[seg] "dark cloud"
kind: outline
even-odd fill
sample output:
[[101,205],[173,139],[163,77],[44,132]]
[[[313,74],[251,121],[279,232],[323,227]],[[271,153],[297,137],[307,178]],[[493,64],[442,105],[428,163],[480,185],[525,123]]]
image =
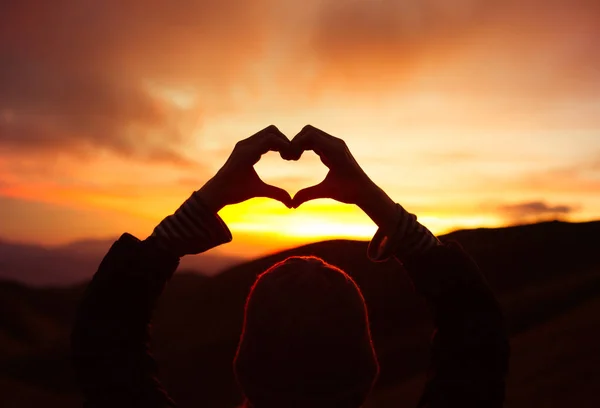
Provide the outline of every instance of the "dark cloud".
[[[185,156],[178,152],[178,146],[186,136],[186,129],[181,129],[184,116],[198,116],[203,103],[210,101],[211,93],[228,86],[230,79],[241,72],[243,64],[260,46],[263,25],[251,2],[214,0],[171,2],[157,0],[109,1],[94,2],[73,0],[44,1],[40,0],[0,1],[0,138],[0,148],[15,151],[59,150],[80,154],[100,148],[122,155],[160,161],[186,163]],[[205,89],[210,96],[186,109],[152,92],[151,85],[169,87],[192,86],[194,90]]]
[[[465,23],[470,23],[480,7],[476,2],[460,2],[449,7],[440,1],[372,1],[368,2],[355,0],[347,2],[326,2],[317,24],[315,43],[324,58],[350,58],[357,64],[370,62],[360,57],[378,58],[399,64],[410,64],[414,54],[421,52],[425,46],[430,46],[435,42],[441,50],[444,42],[452,42],[452,38],[444,36],[446,34],[463,35],[468,28]],[[461,7],[459,3],[464,3],[468,10],[463,13],[455,11]]]
[[96,148],[105,149],[129,157],[149,158],[185,164],[186,159],[175,152],[175,146],[182,138],[176,125],[171,119],[176,109],[158,100],[132,84],[128,85],[96,75],[84,74],[72,69],[52,72],[32,61],[4,58],[5,64],[0,67],[0,80],[3,91],[0,95],[0,112],[4,112],[0,120],[0,149],[7,148],[14,152],[48,151],[53,152],[70,152],[78,154],[92,153]]
[[100,117],[94,114],[73,116],[64,114],[57,115],[12,113],[10,120],[0,120],[0,152],[12,154],[26,154],[43,153],[47,155],[70,154],[86,159],[98,153],[98,150],[105,150],[124,157],[180,165],[189,165],[193,162],[178,150],[177,143],[182,137],[173,126],[166,124],[155,127],[145,123],[137,124],[133,121],[119,121],[112,117]]
[[[3,43],[13,48],[20,54],[54,66],[66,66],[77,67],[77,71],[127,74],[145,74],[152,77],[165,76],[168,80],[186,79],[198,79],[207,73],[223,75],[239,68],[235,64],[260,49],[265,24],[260,12],[261,0],[251,2],[226,0],[185,0],[174,3],[162,0],[110,0],[99,2],[71,0],[59,0],[49,3],[42,0],[24,0],[17,2],[5,2],[1,6]],[[126,73],[123,68],[135,70]]]
[[317,21],[312,45],[323,65],[326,76],[323,81],[345,81],[348,86],[359,87],[376,85],[389,86],[390,82],[419,87],[429,85],[446,92],[456,92],[459,96],[467,92],[492,97],[491,92],[502,93],[522,88],[540,95],[578,91],[591,95],[598,90],[597,82],[600,65],[600,57],[596,51],[600,30],[600,2],[593,0],[510,0],[502,1],[480,0],[409,0],[339,1],[331,0],[325,2]]
[[528,202],[514,204],[502,205],[498,207],[498,211],[512,222],[530,222],[548,219],[559,219],[572,213],[578,209],[576,207],[569,205],[549,205],[542,201],[534,201]]
[[[0,149],[21,152],[40,150],[89,154],[99,148],[127,157],[186,163],[179,146],[190,133],[189,118],[232,106],[227,95],[241,83],[261,98],[266,98],[263,83],[277,81],[276,88],[282,95],[311,93],[300,72],[309,71],[320,89],[332,89],[344,81],[344,89],[372,89],[374,82],[387,86],[393,80],[419,87],[418,72],[441,74],[442,81],[429,83],[438,92],[463,94],[478,92],[484,95],[483,103],[502,92],[521,92],[538,97],[554,91],[599,93],[600,54],[595,51],[600,33],[600,2],[594,0],[528,1],[442,0],[307,1],[306,7],[323,6],[300,28],[281,34],[302,4],[288,5],[285,17],[275,13],[277,1],[186,0],[175,2],[160,0],[92,1],[70,0],[0,0]],[[193,106],[185,109],[155,93],[152,88],[185,88],[198,97]],[[279,40],[286,59],[268,54],[271,42]],[[305,37],[313,38],[308,47],[298,45]],[[493,110],[494,117],[507,117],[507,113]],[[514,109],[513,97],[507,100],[508,109]],[[269,71],[270,62],[278,68]],[[528,103],[528,109],[539,104]],[[313,65],[315,56],[320,64]]]

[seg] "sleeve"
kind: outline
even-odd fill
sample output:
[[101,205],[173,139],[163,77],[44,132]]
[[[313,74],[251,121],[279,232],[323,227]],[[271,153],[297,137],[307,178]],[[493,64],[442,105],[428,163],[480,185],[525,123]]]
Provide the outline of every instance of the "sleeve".
[[[431,345],[431,363],[424,392],[419,403],[418,408],[473,407],[501,407],[504,401],[506,376],[510,351],[503,315],[500,306],[476,264],[457,243],[452,242],[445,244],[427,237],[433,235],[400,207],[397,232],[389,234],[379,233],[371,244],[370,254],[374,260],[383,260],[388,254],[404,265],[416,291],[426,298],[432,312],[435,327]],[[410,219],[414,220],[408,229],[404,224]]]
[[[71,338],[73,360],[78,381],[83,391],[86,408],[113,407],[142,407],[147,408],[175,406],[157,379],[157,367],[150,351],[150,333],[152,314],[160,295],[179,264],[179,257],[168,249],[182,248],[171,240],[164,240],[158,226],[153,235],[142,241],[129,234],[124,234],[113,245],[102,261],[96,273],[87,288],[79,307]],[[198,228],[204,224],[205,233],[196,235],[193,246],[197,250],[205,250],[231,240],[231,235],[218,216],[199,211],[195,216]],[[172,227],[174,214],[167,218]]]

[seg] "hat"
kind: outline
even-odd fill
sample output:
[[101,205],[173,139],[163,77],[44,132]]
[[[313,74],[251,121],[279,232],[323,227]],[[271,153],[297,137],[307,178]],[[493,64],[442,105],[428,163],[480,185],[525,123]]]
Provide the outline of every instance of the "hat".
[[364,402],[378,374],[378,362],[372,343],[366,306],[360,290],[352,278],[340,269],[314,257],[291,257],[271,267],[258,277],[247,298],[243,330],[234,362],[234,370],[239,384],[250,405],[257,408],[275,407],[312,406],[359,407]]

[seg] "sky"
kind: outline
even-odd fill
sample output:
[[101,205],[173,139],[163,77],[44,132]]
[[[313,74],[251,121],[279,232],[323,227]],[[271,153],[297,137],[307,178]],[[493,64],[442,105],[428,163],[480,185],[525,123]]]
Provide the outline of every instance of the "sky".
[[[493,227],[554,219],[582,221],[600,218],[600,50],[600,3],[596,0],[306,0],[300,1],[158,0],[98,0],[0,1],[0,240],[57,245],[80,239],[115,237],[126,231],[142,238],[221,168],[236,142],[273,123],[291,138],[308,123],[344,140],[368,176],[438,235],[460,228]],[[249,257],[307,242],[336,237],[370,239],[377,228],[356,207],[319,199],[292,211],[275,201],[256,199],[220,211],[235,239],[221,250]],[[307,152],[298,163],[283,162],[276,153],[266,154],[256,167],[262,178],[293,193],[323,179],[327,170],[313,153]]]

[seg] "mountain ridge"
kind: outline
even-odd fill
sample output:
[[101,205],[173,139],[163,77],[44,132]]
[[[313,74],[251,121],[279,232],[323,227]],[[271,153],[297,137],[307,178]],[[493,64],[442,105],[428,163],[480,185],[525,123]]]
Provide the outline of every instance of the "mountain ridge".
[[[155,313],[153,351],[161,369],[161,378],[173,397],[183,406],[234,407],[241,399],[231,372],[231,363],[240,333],[246,296],[257,275],[276,262],[292,255],[316,255],[346,271],[358,284],[367,303],[374,343],[381,363],[381,375],[373,399],[387,398],[384,391],[420,375],[427,367],[432,326],[425,302],[412,289],[411,283],[399,264],[392,260],[375,264],[367,258],[367,241],[329,240],[286,250],[231,267],[214,276],[202,276],[178,271],[167,286]],[[498,297],[507,316],[508,328],[513,336],[531,331],[576,307],[581,303],[600,295],[600,258],[598,254],[600,223],[562,223],[558,222],[513,227],[506,229],[481,229],[462,231],[440,237],[442,241],[452,239],[460,243],[475,259]],[[3,382],[9,392],[18,393],[14,400],[30,401],[17,407],[41,405],[27,399],[29,395],[57,395],[57,401],[70,400],[68,408],[79,406],[76,385],[69,361],[69,335],[77,306],[86,286],[82,283],[65,287],[39,288],[0,280],[0,378],[0,406]],[[397,406],[406,401],[394,393],[394,402],[378,406]],[[572,347],[577,348],[576,339],[572,339]],[[551,343],[537,347],[553,347]],[[562,338],[570,339],[567,332]]]

